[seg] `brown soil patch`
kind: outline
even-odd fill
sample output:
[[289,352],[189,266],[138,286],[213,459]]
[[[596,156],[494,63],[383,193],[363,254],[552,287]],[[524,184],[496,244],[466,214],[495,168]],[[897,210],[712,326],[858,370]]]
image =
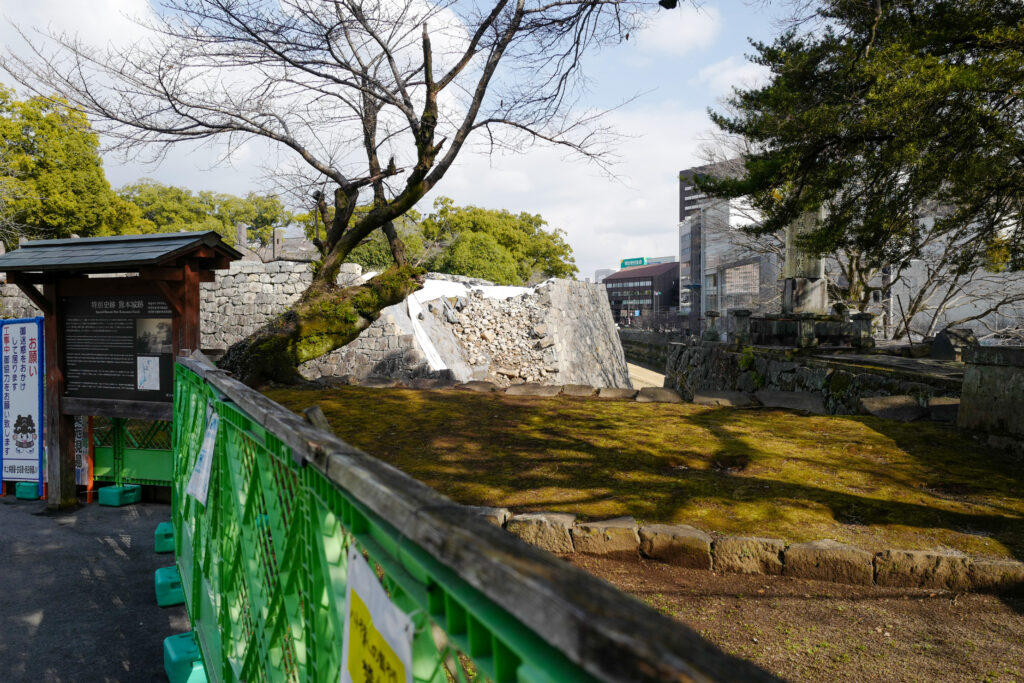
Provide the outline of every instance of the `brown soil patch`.
[[689,625],[725,651],[754,662],[777,675],[792,681],[1024,681],[1024,599],[958,594],[940,591],[851,586],[783,577],[726,575],[680,568],[653,561],[625,561],[575,555],[562,558],[611,583],[658,610]]

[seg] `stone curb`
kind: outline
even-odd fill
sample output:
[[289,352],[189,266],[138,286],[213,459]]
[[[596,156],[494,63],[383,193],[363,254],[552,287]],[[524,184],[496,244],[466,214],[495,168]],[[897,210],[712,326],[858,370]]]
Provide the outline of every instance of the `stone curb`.
[[[788,545],[780,539],[711,534],[687,525],[638,525],[632,517],[577,523],[575,515],[563,513],[525,513],[508,516],[503,527],[526,542],[551,552],[563,554],[578,553],[620,559],[648,558],[676,566],[727,573],[778,575],[856,585],[992,593],[1024,591],[1024,562],[970,557],[954,551],[917,551],[892,549],[873,554],[865,550],[829,539]],[[501,527],[500,518],[509,514],[505,508],[473,508],[478,513]]]
[[570,384],[566,385],[547,385],[536,383],[521,383],[502,388],[489,381],[476,380],[460,383],[445,379],[416,378],[409,380],[401,380],[374,376],[358,379],[353,376],[346,376],[343,381],[317,380],[322,384],[333,386],[341,384],[353,384],[364,387],[379,388],[405,388],[421,390],[441,390],[452,389],[482,393],[504,393],[511,396],[546,397],[565,396],[587,398],[634,400],[639,403],[683,403],[680,393],[672,389],[657,387],[646,387],[639,390],[607,387],[598,388],[587,385]]

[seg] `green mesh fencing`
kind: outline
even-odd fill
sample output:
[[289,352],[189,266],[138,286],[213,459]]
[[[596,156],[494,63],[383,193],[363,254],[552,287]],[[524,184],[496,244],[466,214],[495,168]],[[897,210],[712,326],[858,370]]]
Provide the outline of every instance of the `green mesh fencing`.
[[[412,680],[424,682],[475,681],[522,682],[710,680],[717,669],[755,681],[764,675],[721,654],[687,629],[492,526],[397,471],[306,425],[291,413],[213,369],[190,360],[179,360],[175,373],[173,507],[176,555],[190,617],[210,681],[292,681],[334,683],[340,679],[348,548],[354,544],[370,562],[392,602],[411,617],[414,626]],[[209,406],[220,416],[206,506],[185,493],[203,438]]]
[[171,423],[165,421],[97,417],[93,419],[93,476],[95,480],[113,482],[117,484],[132,484],[171,485],[173,477],[173,460],[171,448]]

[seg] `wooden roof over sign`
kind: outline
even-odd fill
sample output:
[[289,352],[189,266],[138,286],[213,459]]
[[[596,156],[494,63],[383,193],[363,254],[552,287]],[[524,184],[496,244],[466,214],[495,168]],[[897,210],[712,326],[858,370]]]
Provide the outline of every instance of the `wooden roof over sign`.
[[241,259],[242,255],[224,242],[215,231],[189,232],[29,241],[16,250],[0,256],[0,272],[60,272],[79,273],[124,272],[141,268],[175,266],[180,259],[200,257],[204,259],[204,267],[213,270],[227,268],[230,261]]

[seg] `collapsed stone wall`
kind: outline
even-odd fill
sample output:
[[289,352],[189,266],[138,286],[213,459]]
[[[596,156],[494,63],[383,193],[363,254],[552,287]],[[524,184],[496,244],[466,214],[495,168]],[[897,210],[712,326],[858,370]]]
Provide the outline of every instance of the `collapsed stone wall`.
[[299,372],[308,379],[347,375],[359,379],[376,376],[406,379],[443,376],[459,381],[488,380],[502,387],[525,382],[548,384],[583,384],[598,387],[630,387],[628,371],[603,288],[576,281],[552,280],[533,290],[489,287],[479,281],[447,276],[443,280],[463,285],[462,289],[447,288],[447,295],[433,296],[430,285],[404,303],[385,309],[380,317],[351,344],[300,366]]
[[913,396],[924,405],[931,397],[954,397],[960,395],[960,381],[956,379],[846,364],[820,357],[793,356],[760,348],[743,353],[735,352],[726,343],[703,342],[691,344],[674,343],[668,357],[665,386],[678,391],[684,399],[692,400],[695,393],[705,391],[735,391],[751,393],[761,390],[789,392],[804,392],[821,396],[826,412],[833,414],[856,414],[861,412],[861,399],[883,396]]

